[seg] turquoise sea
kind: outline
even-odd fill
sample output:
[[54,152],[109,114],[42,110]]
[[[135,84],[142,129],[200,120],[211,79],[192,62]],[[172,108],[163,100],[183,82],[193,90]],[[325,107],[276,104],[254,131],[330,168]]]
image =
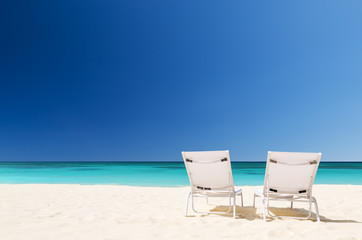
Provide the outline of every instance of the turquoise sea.
[[[0,162],[0,184],[8,183],[13,184],[41,183],[62,184],[108,184],[138,186],[160,186],[165,187],[188,186],[189,182],[183,162]],[[322,162],[319,167],[315,181],[316,184],[349,184],[362,185],[362,162]],[[263,185],[265,169],[265,162],[232,162],[232,168],[235,185]]]

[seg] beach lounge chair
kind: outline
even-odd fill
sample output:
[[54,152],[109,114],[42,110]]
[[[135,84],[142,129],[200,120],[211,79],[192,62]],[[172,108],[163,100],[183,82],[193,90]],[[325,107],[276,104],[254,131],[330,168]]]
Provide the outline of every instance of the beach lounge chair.
[[[192,208],[195,213],[209,213],[228,214],[233,208],[233,215],[236,219],[236,198],[239,194],[241,198],[241,206],[243,206],[243,198],[241,189],[236,191],[235,191],[232,174],[231,166],[230,162],[229,151],[203,151],[199,152],[182,152],[183,158],[191,185],[191,190],[187,196],[185,210],[185,216],[187,216],[190,195],[192,200]],[[229,198],[229,207],[227,212],[205,212],[197,211],[194,206],[194,197],[205,197],[208,202],[208,197],[225,197]],[[233,205],[231,204],[231,200],[233,200]]]
[[[263,218],[266,222],[266,212],[272,217],[278,217],[302,219],[306,219],[310,218],[312,212],[311,210],[312,204],[314,202],[317,220],[319,222],[320,218],[316,199],[312,195],[312,187],[322,154],[320,153],[307,153],[285,152],[275,152],[269,151],[268,153],[264,185],[263,190],[255,191],[253,205],[255,208],[255,197],[262,197],[263,207]],[[309,203],[309,212],[308,216],[303,217],[283,216],[271,214],[269,210],[269,201],[291,201],[291,208],[293,208],[293,202],[305,202]]]

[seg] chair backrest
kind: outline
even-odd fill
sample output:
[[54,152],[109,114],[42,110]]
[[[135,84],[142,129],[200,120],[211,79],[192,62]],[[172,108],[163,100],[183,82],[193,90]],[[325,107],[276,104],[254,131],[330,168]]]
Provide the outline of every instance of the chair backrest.
[[183,159],[184,161],[189,178],[191,186],[193,191],[208,190],[223,190],[234,191],[234,186],[230,161],[229,151],[200,151],[198,152],[182,152]]
[[312,187],[322,154],[320,153],[310,153],[288,152],[275,152],[269,151],[268,154],[263,193],[266,194],[269,190],[269,193],[303,194],[304,195],[311,196],[312,192]]

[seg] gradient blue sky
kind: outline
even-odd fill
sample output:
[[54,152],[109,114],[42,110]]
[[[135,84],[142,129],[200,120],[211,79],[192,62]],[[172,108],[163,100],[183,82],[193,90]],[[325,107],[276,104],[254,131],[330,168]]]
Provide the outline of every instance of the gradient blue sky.
[[181,160],[181,150],[230,150],[232,160],[266,160],[267,150],[323,152],[323,160],[362,160],[362,1],[176,1],[64,0],[60,1],[38,0],[4,0],[0,4],[0,161],[120,160],[131,161],[158,160],[162,161]]

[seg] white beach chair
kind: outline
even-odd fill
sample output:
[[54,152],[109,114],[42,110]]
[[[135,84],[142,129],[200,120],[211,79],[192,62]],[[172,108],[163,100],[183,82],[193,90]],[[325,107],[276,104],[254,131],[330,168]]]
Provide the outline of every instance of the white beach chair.
[[[255,191],[253,205],[255,208],[255,197],[261,197],[263,204],[263,218],[266,222],[266,210],[270,217],[278,217],[302,219],[306,219],[310,218],[312,212],[311,207],[314,202],[317,220],[319,222],[320,218],[316,199],[312,195],[312,187],[322,154],[320,153],[306,153],[284,152],[273,152],[269,151],[268,154],[265,176],[264,187],[262,191]],[[269,212],[269,201],[291,201],[291,208],[293,208],[293,202],[309,202],[309,214],[305,217],[298,217],[274,215]]]
[[[230,213],[232,206],[233,206],[233,215],[236,219],[236,198],[239,194],[241,197],[241,207],[243,204],[242,189],[235,191],[232,174],[231,166],[230,162],[229,151],[203,151],[201,152],[182,152],[183,158],[189,178],[191,186],[191,190],[187,196],[185,210],[185,216],[187,216],[189,199],[191,195],[192,203],[192,208],[195,213],[213,213],[226,214]],[[208,202],[208,197],[225,197],[229,198],[229,209],[225,212],[202,212],[195,210],[194,203],[194,197],[205,197]],[[231,203],[232,198],[233,200],[233,205]]]

